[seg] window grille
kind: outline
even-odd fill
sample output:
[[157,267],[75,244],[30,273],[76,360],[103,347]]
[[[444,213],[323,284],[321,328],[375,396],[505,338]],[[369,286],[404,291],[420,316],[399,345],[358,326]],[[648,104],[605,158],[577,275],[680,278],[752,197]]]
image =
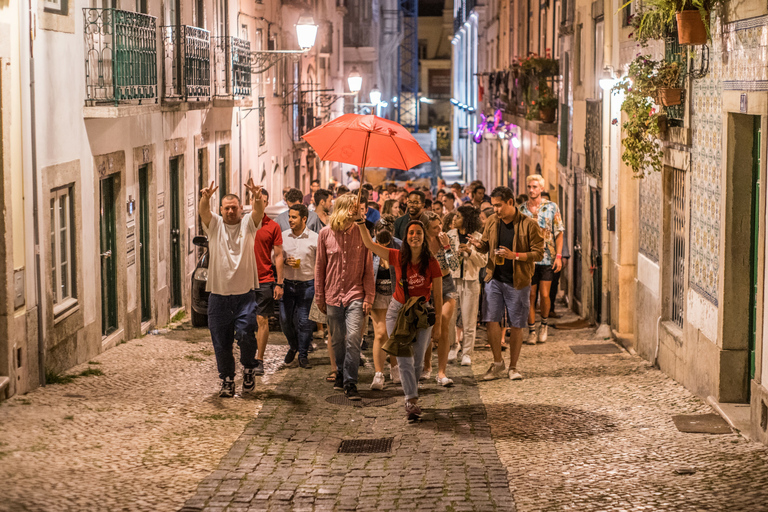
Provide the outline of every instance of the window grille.
[[682,328],[684,311],[684,278],[686,257],[685,252],[685,172],[678,169],[672,169],[672,290],[671,319],[678,327]]

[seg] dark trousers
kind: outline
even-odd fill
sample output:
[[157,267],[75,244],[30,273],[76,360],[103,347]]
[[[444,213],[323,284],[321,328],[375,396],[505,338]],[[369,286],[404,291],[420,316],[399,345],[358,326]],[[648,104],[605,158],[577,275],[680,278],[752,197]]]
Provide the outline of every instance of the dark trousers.
[[550,294],[550,313],[555,311],[555,300],[557,296],[559,285],[560,278],[562,273],[562,269],[560,272],[555,272],[551,283]]
[[307,357],[312,338],[315,322],[308,320],[309,313],[314,295],[314,280],[304,281],[297,281],[285,279],[284,284],[284,293],[280,303],[280,313],[282,329],[287,339],[290,348],[298,351],[300,357]]
[[245,294],[239,295],[224,295],[210,294],[208,304],[208,324],[210,330],[220,378],[235,378],[235,363],[232,350],[234,340],[237,339],[240,350],[240,361],[244,368],[252,368],[256,366],[257,341],[254,334],[258,327],[256,317],[256,294],[253,290]]

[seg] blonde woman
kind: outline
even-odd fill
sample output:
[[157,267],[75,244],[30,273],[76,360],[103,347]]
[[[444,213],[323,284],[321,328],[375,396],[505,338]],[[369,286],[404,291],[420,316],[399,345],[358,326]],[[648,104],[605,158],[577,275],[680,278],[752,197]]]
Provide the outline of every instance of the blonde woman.
[[318,239],[317,256],[315,274],[315,300],[320,311],[327,314],[337,371],[333,389],[344,390],[348,399],[357,401],[362,399],[357,389],[358,376],[364,320],[371,311],[375,293],[375,286],[371,253],[364,245],[359,231],[354,225],[353,219],[357,216],[357,197],[351,193],[337,198],[330,219],[330,224],[321,230]]

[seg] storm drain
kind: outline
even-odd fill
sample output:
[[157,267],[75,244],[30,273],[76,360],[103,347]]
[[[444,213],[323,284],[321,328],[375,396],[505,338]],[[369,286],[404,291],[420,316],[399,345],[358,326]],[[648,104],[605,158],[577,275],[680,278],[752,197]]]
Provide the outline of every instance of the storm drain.
[[[361,400],[357,401],[349,400],[344,394],[334,394],[326,398],[327,402],[335,405],[355,407],[357,408],[370,407],[380,407],[390,405],[397,402],[397,398],[394,396],[388,396],[370,397],[363,395]],[[402,396],[401,394],[397,396]]]
[[573,353],[578,354],[614,354],[623,352],[618,346],[612,343],[605,343],[603,344],[595,344],[573,345],[569,346]]
[[391,451],[393,438],[381,438],[379,439],[365,439],[343,440],[338,450],[338,453],[347,453],[351,454],[362,453],[387,453]]

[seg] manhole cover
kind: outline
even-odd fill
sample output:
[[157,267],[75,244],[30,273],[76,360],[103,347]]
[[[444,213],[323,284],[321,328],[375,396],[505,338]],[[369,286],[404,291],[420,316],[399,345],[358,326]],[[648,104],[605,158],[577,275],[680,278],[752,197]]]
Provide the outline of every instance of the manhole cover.
[[612,354],[621,353],[622,351],[619,347],[612,343],[605,343],[603,344],[570,345],[570,349],[576,354]]
[[732,431],[729,425],[722,417],[717,414],[696,414],[692,415],[676,415],[671,417],[677,429],[682,432],[687,433],[730,434]]
[[387,453],[391,451],[391,449],[393,438],[381,438],[379,439],[365,439],[343,440],[339,448],[338,453]]
[[396,403],[397,399],[394,397],[382,397],[372,398],[364,396],[361,401],[355,401],[349,400],[344,394],[335,394],[326,398],[327,402],[335,405],[348,406],[360,408],[365,407],[380,407],[390,405]]

